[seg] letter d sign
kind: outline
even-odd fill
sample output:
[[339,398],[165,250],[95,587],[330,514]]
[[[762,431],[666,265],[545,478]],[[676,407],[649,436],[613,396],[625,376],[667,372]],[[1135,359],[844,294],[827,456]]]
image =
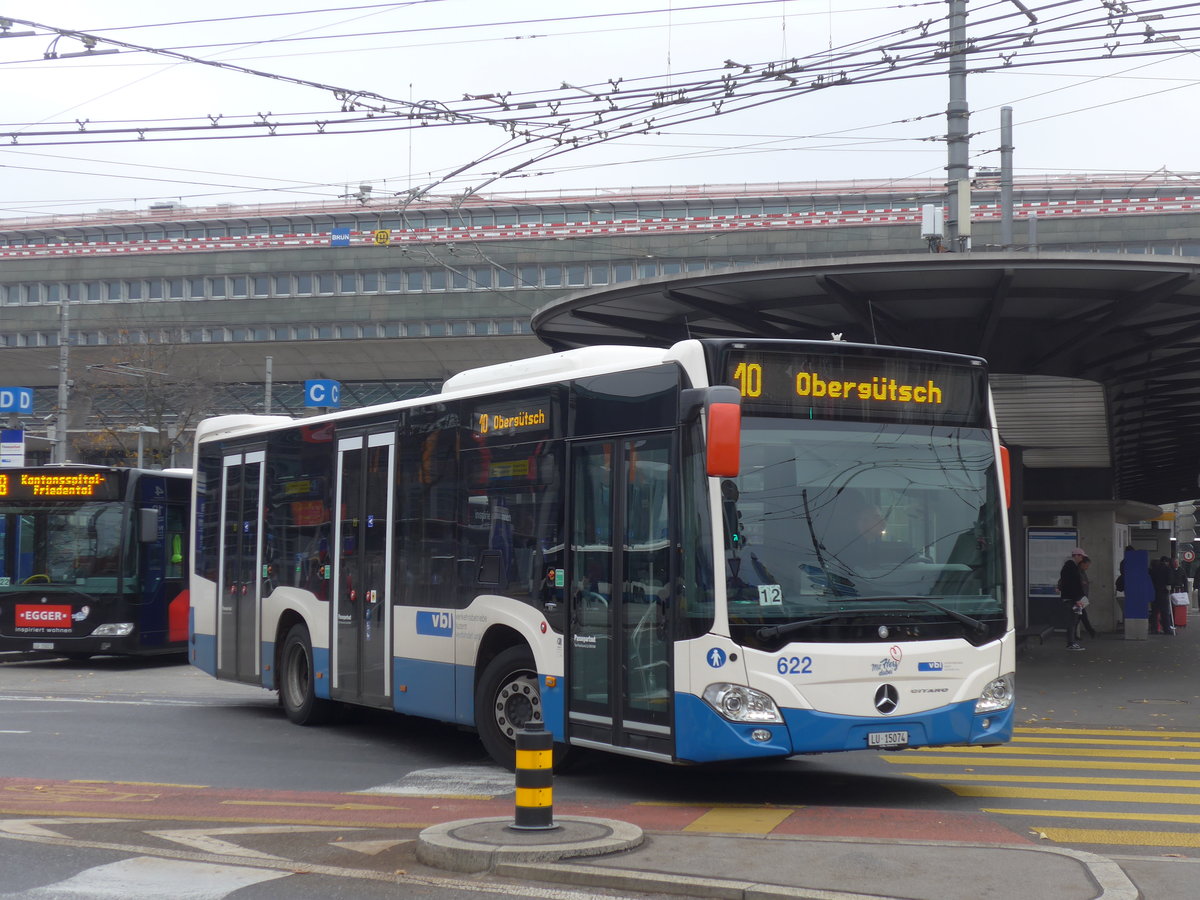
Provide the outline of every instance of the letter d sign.
[[0,387],[0,413],[11,413],[28,414],[33,412],[33,392],[31,388],[19,387]]

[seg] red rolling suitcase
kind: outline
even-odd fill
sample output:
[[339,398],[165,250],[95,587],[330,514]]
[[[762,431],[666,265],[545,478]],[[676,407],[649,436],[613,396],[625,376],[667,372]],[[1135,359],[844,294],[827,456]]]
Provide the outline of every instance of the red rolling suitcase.
[[1173,622],[1176,628],[1186,627],[1187,623],[1188,609],[1188,604],[1185,598],[1181,604],[1172,596]]

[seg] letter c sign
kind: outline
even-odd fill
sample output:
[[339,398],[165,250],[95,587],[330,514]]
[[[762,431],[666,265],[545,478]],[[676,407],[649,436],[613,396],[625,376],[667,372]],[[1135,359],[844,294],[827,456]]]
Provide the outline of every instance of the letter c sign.
[[305,407],[328,408],[340,408],[340,383],[334,380],[324,379],[313,379],[305,381]]

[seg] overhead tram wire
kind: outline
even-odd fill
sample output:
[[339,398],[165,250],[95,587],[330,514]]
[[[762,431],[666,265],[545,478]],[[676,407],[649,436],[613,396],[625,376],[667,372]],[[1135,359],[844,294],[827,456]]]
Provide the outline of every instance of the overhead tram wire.
[[447,2],[447,0],[407,0],[400,2],[314,9],[308,10],[296,10],[274,13],[259,13],[241,16],[227,16],[205,19],[184,20],[174,22],[150,23],[135,25],[105,27],[104,31],[122,31],[197,25],[202,24],[221,24],[286,17],[294,17],[317,14],[352,12],[363,10],[407,9],[407,8]]
[[[629,98],[630,91],[616,91],[606,96],[583,98],[560,94],[552,100],[546,98],[542,102],[553,105],[548,114],[559,115],[561,105],[582,106],[584,110],[550,127],[544,120],[546,115],[527,115],[522,119],[494,119],[496,110],[483,107],[492,116],[479,116],[473,111],[443,103],[437,105],[437,124],[471,124],[481,122],[500,124],[513,132],[519,123],[529,129],[520,136],[533,141],[549,142],[553,145],[533,158],[501,172],[486,182],[490,183],[535,163],[559,155],[563,146],[573,149],[605,142],[633,134],[667,129],[729,111],[740,111],[808,91],[790,91],[780,88],[761,90],[747,97],[746,92],[756,83],[760,86],[772,77],[771,64],[763,64],[763,69],[756,72],[752,66],[742,73],[751,77],[723,81],[728,95],[731,82],[744,91],[742,96],[724,97],[723,101],[734,100],[727,111],[720,100],[714,100],[713,81],[693,82],[695,97],[684,94],[685,89],[675,85],[680,101],[661,104],[655,98],[647,107],[645,99],[648,87],[635,92],[643,98],[639,108],[616,110],[619,115],[606,117],[605,113],[614,110],[596,110],[594,100],[613,104],[613,98],[619,96],[623,102]],[[879,64],[867,62],[847,67],[835,84],[870,83],[901,77],[893,75],[885,77],[879,70]],[[496,150],[453,171],[438,183],[454,178],[468,170],[512,151],[514,142],[510,140]],[[203,60],[197,62],[274,78],[279,76]],[[935,52],[929,58],[906,60],[906,67],[916,67],[938,60]],[[689,113],[688,108],[703,107],[709,103],[717,104],[713,113]],[[335,91],[342,90],[303,80],[282,78],[286,80]],[[347,111],[356,110],[358,98],[365,95],[349,92],[353,98]],[[385,130],[394,130],[417,126],[411,122],[398,126],[390,126]],[[428,112],[430,101],[412,106]],[[273,123],[265,121],[257,124],[270,130]],[[787,65],[773,76],[787,75]],[[803,76],[811,74],[809,67],[801,67]],[[828,86],[815,81],[809,88]],[[59,141],[63,143],[78,142],[78,132],[73,132],[76,141]],[[607,129],[623,129],[615,134],[608,133]],[[636,122],[632,121],[643,114],[648,117]],[[891,60],[890,71],[899,67]],[[374,126],[360,131],[381,130]],[[656,112],[658,116],[647,116],[650,111]],[[916,77],[911,73],[905,73],[904,77]],[[77,36],[74,32],[60,32]],[[394,115],[400,115],[394,111],[386,111]],[[148,52],[158,52],[145,47]],[[278,136],[278,124],[274,130]]]

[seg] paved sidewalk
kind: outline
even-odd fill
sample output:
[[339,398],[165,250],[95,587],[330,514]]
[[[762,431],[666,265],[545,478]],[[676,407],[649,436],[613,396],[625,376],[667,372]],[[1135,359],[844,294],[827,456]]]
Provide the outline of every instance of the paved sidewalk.
[[[1053,898],[1057,900],[1174,900],[1195,895],[1200,878],[1200,858],[1097,854],[1046,844],[1005,829],[981,813],[957,821],[948,813],[947,829],[961,833],[963,840],[888,840],[855,836],[849,826],[839,836],[771,833],[764,835],[693,833],[646,821],[641,841],[628,849],[603,854],[522,859],[520,853],[492,858],[487,865],[493,875],[525,883],[542,882],[622,890],[637,894],[739,899],[792,897],[846,900],[893,898],[905,900],[962,900],[966,898]],[[1018,664],[1018,725],[1200,729],[1200,624],[1173,637],[1159,636],[1133,642],[1119,634],[1102,635],[1087,644],[1085,653],[1067,652],[1061,634],[1024,649]],[[555,819],[564,829],[558,840],[581,848],[594,838],[595,819],[588,819],[590,831],[575,830],[584,821],[569,815]],[[530,839],[494,828],[482,841],[513,848]],[[878,810],[876,817],[895,821],[897,833],[907,833],[903,811]],[[420,838],[434,843],[456,829],[453,823]],[[979,836],[969,832],[968,821],[981,830]],[[638,825],[614,819],[613,826]]]

